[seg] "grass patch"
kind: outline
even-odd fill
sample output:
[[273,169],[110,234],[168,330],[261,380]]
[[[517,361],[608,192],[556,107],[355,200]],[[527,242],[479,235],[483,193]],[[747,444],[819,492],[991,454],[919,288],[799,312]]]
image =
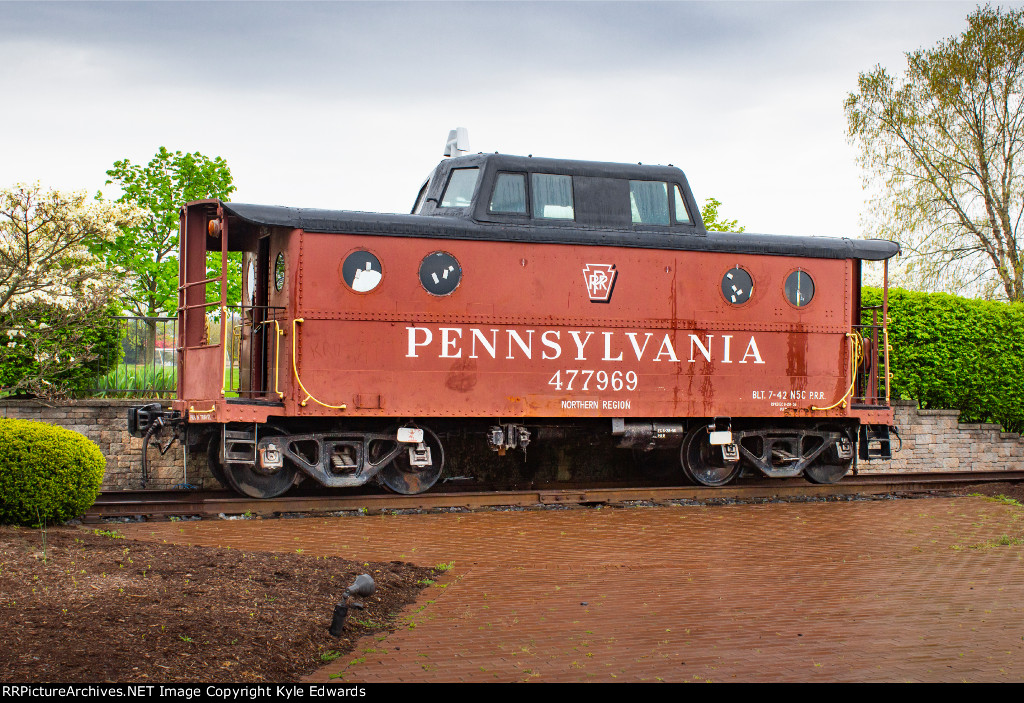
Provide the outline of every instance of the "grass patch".
[[951,545],[951,548],[957,551],[961,551],[966,549],[977,550],[990,549],[1003,546],[1015,546],[1024,545],[1024,536],[1016,537],[1012,537],[1007,535],[1003,535],[996,539],[983,542],[971,545],[961,545],[959,544]]
[[975,493],[970,495],[983,498],[987,500],[997,502],[1002,504],[1011,505],[1018,507],[1024,507],[1024,504],[1013,498],[1000,494],[995,496],[991,496]]
[[176,366],[136,364],[120,364],[105,375],[96,379],[94,383],[93,395],[100,397],[116,398],[149,397],[174,394],[176,387]]

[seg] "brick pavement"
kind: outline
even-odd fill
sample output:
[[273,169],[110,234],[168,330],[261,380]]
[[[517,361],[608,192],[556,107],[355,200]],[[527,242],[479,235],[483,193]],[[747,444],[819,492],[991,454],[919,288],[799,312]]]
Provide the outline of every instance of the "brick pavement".
[[295,551],[365,560],[405,560],[428,566],[454,562],[452,570],[402,614],[397,631],[361,641],[356,651],[311,676],[310,681],[1024,681],[1024,545],[996,545],[1000,537],[1024,535],[1024,509],[978,498],[856,502],[570,510],[138,524],[124,530],[133,536],[248,549]]

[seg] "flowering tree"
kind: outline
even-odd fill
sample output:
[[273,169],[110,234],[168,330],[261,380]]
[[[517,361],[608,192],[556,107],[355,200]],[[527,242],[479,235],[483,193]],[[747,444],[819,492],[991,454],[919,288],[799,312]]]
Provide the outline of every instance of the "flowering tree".
[[88,365],[99,357],[101,347],[111,347],[112,323],[109,310],[121,293],[121,277],[90,254],[88,246],[114,238],[122,227],[138,219],[137,210],[121,204],[89,201],[84,192],[70,193],[43,189],[38,185],[20,185],[0,190],[0,386],[7,392],[26,392],[49,397],[61,395],[92,373]]

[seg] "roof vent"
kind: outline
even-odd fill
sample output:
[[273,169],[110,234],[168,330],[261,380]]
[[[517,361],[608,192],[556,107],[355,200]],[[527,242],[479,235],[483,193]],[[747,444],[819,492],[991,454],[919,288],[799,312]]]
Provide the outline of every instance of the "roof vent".
[[468,130],[463,127],[459,127],[450,131],[447,140],[444,153],[444,157],[455,157],[464,155],[469,153]]

